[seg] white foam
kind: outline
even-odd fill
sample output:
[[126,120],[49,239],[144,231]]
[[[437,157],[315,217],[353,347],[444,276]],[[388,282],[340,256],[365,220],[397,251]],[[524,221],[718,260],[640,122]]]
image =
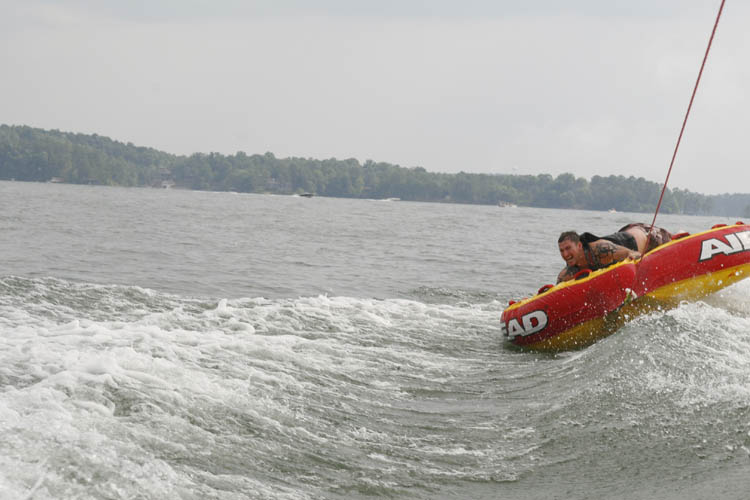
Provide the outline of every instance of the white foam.
[[667,391],[682,395],[676,400],[684,406],[707,404],[727,403],[733,406],[744,405],[750,396],[750,371],[746,368],[750,363],[750,318],[722,308],[713,306],[705,302],[685,303],[677,308],[664,313],[664,317],[675,321],[673,332],[664,332],[664,344],[651,353],[647,379],[650,389],[656,391]]
[[[49,304],[32,311],[13,306],[4,307],[0,356],[0,380],[6,384],[0,392],[0,429],[15,440],[0,442],[0,456],[8,457],[0,470],[22,470],[17,476],[4,479],[15,498],[32,492],[37,498],[55,498],[62,494],[85,495],[91,481],[118,489],[101,493],[124,497],[146,492],[166,498],[205,488],[205,496],[211,496],[211,478],[159,458],[160,454],[186,457],[176,463],[191,463],[195,450],[226,446],[224,433],[237,433],[235,446],[258,447],[246,467],[273,460],[284,447],[312,450],[370,446],[400,454],[402,435],[361,429],[369,411],[401,412],[413,400],[412,390],[461,390],[461,377],[485,371],[491,354],[486,346],[498,347],[500,305],[429,305],[407,300],[383,300],[320,296],[269,301],[264,299],[221,300],[209,305],[196,300],[169,299],[171,306],[120,315],[123,305],[114,301],[109,318],[101,310],[91,316]],[[428,444],[423,455],[481,457],[487,450],[475,452],[462,445]],[[265,484],[269,498],[307,498],[296,489],[282,491]],[[38,464],[47,459],[48,468],[40,485]],[[248,478],[232,477],[225,480],[235,488]]]

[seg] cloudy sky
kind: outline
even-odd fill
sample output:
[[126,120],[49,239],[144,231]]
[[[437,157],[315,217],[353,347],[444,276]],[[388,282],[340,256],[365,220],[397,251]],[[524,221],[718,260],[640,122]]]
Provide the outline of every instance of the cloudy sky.
[[[663,183],[720,0],[306,0],[25,0],[0,0],[0,68],[0,123],[91,133],[179,154],[198,152],[272,152],[280,157],[293,156],[384,161],[405,166],[421,166],[430,171],[533,174],[632,175]],[[704,193],[750,192],[748,140],[750,109],[750,4],[728,0],[669,185]]]

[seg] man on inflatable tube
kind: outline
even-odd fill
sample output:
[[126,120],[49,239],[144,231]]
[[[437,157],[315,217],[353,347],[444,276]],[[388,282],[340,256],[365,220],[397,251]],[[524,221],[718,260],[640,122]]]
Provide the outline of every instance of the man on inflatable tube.
[[567,265],[558,275],[557,283],[573,279],[576,274],[585,269],[596,270],[604,268],[628,258],[637,259],[647,252],[666,242],[671,241],[672,235],[665,229],[654,227],[649,231],[649,226],[642,223],[633,223],[627,225],[610,235],[599,237],[587,232],[579,235],[576,231],[566,231],[561,234],[558,240],[560,254]]

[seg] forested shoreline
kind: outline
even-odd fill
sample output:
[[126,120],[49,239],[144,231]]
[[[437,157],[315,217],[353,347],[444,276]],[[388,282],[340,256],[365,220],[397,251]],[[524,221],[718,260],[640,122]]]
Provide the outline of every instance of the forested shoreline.
[[[0,125],[0,179],[8,180],[127,186],[179,187],[189,189],[283,194],[308,193],[324,196],[355,198],[398,198],[402,200],[480,204],[512,204],[531,207],[654,212],[661,190],[661,185],[643,178],[616,176],[594,176],[590,181],[568,173],[555,176],[547,175],[470,174],[462,172],[457,174],[431,173],[421,167],[408,167],[368,160],[362,163],[355,159],[277,158],[271,153],[249,155],[242,152],[231,155],[196,153],[189,156],[180,156],[120,142],[94,134],[79,134],[21,126]],[[705,195],[681,189],[668,189],[660,210],[664,213],[750,217],[750,194]]]

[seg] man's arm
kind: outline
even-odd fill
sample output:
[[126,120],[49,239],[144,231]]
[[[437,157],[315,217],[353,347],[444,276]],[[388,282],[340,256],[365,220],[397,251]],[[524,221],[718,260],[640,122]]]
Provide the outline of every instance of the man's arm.
[[613,263],[621,261],[628,258],[637,259],[641,257],[640,253],[629,249],[626,247],[615,244],[607,240],[600,239],[589,244],[592,258],[595,260],[595,263],[601,266],[607,266]]

